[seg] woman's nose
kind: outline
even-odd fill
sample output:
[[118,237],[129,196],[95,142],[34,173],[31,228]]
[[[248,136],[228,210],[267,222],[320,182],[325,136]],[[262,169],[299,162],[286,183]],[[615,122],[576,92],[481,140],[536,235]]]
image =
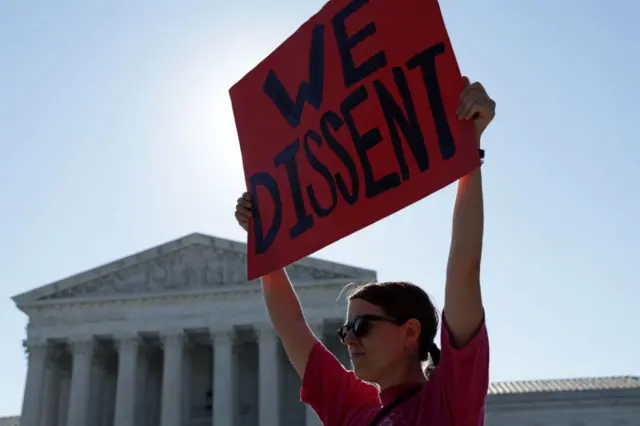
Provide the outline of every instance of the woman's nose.
[[359,343],[359,340],[357,339],[352,331],[350,331],[346,333],[344,340],[344,345],[347,346],[351,346],[355,345]]

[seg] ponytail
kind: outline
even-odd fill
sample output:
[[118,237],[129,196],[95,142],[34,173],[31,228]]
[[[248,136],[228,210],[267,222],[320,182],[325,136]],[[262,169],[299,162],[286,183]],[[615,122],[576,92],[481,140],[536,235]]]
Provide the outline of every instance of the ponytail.
[[436,368],[440,361],[441,351],[433,341],[428,347],[427,354],[428,354],[429,362],[423,362],[423,369],[424,373],[427,378],[431,375]]
[[428,353],[431,359],[431,362],[435,368],[438,364],[439,364],[440,360],[441,351],[440,350],[435,343],[432,343],[428,351]]

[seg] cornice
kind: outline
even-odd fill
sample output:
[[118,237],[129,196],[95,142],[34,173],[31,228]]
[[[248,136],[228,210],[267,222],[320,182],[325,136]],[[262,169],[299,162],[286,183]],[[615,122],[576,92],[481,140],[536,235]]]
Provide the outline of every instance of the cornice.
[[[66,311],[87,310],[94,308],[125,307],[125,306],[138,307],[161,306],[182,303],[186,301],[211,302],[216,302],[232,300],[244,300],[255,297],[261,296],[262,291],[260,285],[243,285],[227,286],[217,289],[212,289],[145,293],[117,296],[87,297],[78,297],[70,299],[51,299],[34,302],[23,307],[25,313],[30,317],[45,312],[60,310]],[[319,291],[323,293],[336,294],[335,303],[339,302],[337,296],[342,288],[353,280],[347,279],[324,280],[326,281],[296,283],[295,288],[301,298],[310,293]]]
[[571,392],[550,392],[496,395],[487,395],[487,413],[495,412],[518,411],[529,407],[533,404],[546,407],[550,409],[556,409],[586,407],[636,404],[640,403],[640,388],[634,388],[630,389],[613,389]]

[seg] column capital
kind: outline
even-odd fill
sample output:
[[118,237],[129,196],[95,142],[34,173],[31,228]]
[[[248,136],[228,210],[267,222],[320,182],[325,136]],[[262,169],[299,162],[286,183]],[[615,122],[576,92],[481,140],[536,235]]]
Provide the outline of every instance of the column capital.
[[69,341],[73,356],[74,355],[88,355],[92,353],[95,345],[95,341],[93,336],[75,336],[69,338]]
[[172,346],[183,346],[185,342],[186,336],[184,330],[168,330],[160,333],[160,339],[163,347]]
[[141,340],[137,333],[127,333],[125,334],[120,334],[115,336],[115,347],[118,352],[137,349],[141,345]]
[[222,328],[212,327],[209,329],[210,335],[214,345],[219,344],[231,344],[235,342],[237,338],[237,332],[232,328]]

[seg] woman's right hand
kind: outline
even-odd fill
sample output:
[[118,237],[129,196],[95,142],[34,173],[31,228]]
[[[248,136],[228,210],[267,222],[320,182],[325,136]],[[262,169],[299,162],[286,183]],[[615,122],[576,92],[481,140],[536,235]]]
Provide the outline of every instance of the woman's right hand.
[[235,213],[235,217],[241,227],[246,231],[248,231],[249,221],[252,215],[252,204],[251,193],[245,192],[237,201],[236,209]]

